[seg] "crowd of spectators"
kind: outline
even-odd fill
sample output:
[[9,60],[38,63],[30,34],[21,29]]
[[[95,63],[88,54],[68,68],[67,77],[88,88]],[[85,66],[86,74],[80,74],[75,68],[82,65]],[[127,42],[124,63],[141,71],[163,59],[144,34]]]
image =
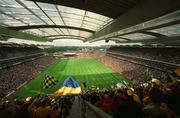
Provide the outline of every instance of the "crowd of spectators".
[[164,77],[168,74],[167,73],[160,71],[156,70],[140,65],[132,63],[122,60],[117,59],[109,56],[106,56],[102,58],[98,61],[102,61],[101,62],[109,67],[115,71],[124,75],[127,79],[131,80],[142,81],[146,81],[154,77],[155,78],[160,77]]
[[47,57],[42,57],[35,60],[30,61],[14,66],[3,69],[0,70],[0,98],[2,98],[8,94],[12,91],[17,89],[20,85],[34,78],[47,68],[48,66],[52,64],[55,60],[53,57],[51,57],[45,56]]
[[[109,90],[105,89],[93,91],[89,91],[81,94],[80,97],[84,100],[88,101],[92,104],[101,109],[115,118],[120,118],[118,117],[127,118],[179,118],[180,114],[180,101],[179,103],[180,95],[180,81],[172,81],[168,83],[163,83],[158,80],[154,81],[150,81],[142,84],[130,84],[120,88],[114,88]],[[25,99],[17,100],[16,99],[9,101],[4,101],[0,103],[0,116],[8,118],[66,118],[69,114],[69,110],[70,110],[75,99],[75,96],[60,96],[53,98],[51,96],[39,94],[33,98],[29,97]]]
[[[171,83],[162,83],[159,81],[150,81],[140,85],[130,85],[125,87],[119,88],[114,88],[110,90],[101,90],[91,91],[84,93],[80,95],[82,99],[88,101],[92,104],[101,109],[115,118],[173,118],[179,118],[180,114],[180,101],[179,103],[180,95],[180,82],[176,81]],[[29,97],[25,99],[17,100],[16,99],[9,101],[4,101],[0,103],[0,116],[8,118],[64,118],[68,116],[73,103],[75,99],[75,96],[59,96],[55,98],[49,97],[51,96],[39,94],[33,98]]]
[[180,116],[180,100],[179,102],[180,96],[180,82],[177,82],[165,84],[159,82],[153,81],[154,82],[149,82],[145,84],[139,85],[135,85],[122,88],[118,88],[110,90],[102,90],[91,92],[87,92],[86,94],[82,95],[83,99],[88,101],[97,107],[98,107],[111,115],[115,118],[179,118]]
[[60,96],[55,98],[51,98],[50,96],[40,94],[34,97],[33,98],[29,97],[25,99],[18,100],[14,100],[1,102],[0,107],[0,116],[2,116],[5,118],[64,118],[69,114],[69,110],[71,109],[72,104],[74,100],[74,96]]

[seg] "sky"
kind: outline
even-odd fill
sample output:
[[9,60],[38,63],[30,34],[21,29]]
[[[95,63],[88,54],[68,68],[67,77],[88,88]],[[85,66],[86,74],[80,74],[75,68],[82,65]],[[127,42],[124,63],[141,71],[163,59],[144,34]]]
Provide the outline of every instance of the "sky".
[[54,40],[53,42],[54,46],[94,46],[109,45],[115,45],[115,42],[111,41],[110,41],[107,43],[106,44],[104,40],[93,42],[92,43],[86,42],[84,44],[84,42],[80,40],[68,39],[62,39],[60,40]]
[[47,45],[62,46],[94,46],[109,45],[115,45],[115,42],[114,41],[110,41],[107,43],[106,44],[104,40],[98,41],[92,43],[86,42],[84,44],[84,42],[80,40],[68,39],[55,40],[52,42],[42,42],[34,41],[19,39],[13,38],[9,38],[7,42],[9,42],[21,44],[36,44],[40,45],[39,44],[43,45]]

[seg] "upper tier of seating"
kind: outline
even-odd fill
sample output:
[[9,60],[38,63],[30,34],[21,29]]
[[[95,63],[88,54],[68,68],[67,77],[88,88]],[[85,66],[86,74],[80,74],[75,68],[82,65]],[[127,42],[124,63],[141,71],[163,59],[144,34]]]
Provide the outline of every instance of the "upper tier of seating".
[[180,48],[176,48],[172,47],[173,48],[155,48],[149,47],[145,48],[137,47],[130,47],[132,48],[126,47],[118,47],[114,46],[107,50],[111,52],[116,52],[122,54],[138,57],[142,57],[148,59],[157,60],[173,63],[180,64]]
[[42,49],[41,49],[37,47],[15,47],[1,46],[0,49],[0,60],[3,59],[10,59],[11,58],[24,56],[38,53],[42,52]]

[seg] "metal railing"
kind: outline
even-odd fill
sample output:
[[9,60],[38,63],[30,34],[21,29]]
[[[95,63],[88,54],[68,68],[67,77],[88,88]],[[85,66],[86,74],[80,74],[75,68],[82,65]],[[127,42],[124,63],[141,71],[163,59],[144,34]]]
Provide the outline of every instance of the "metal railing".
[[0,59],[0,69],[2,69],[13,66],[23,63],[29,61],[36,59],[45,55],[42,53],[37,53],[35,54],[34,54],[23,56],[16,57],[7,59]]

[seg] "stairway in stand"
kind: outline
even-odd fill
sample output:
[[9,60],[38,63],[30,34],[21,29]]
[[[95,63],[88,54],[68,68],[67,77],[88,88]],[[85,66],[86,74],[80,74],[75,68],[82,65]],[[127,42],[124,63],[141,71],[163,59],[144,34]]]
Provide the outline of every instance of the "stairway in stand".
[[81,103],[77,96],[76,96],[73,104],[71,110],[70,108],[69,115],[65,118],[98,118],[94,112],[88,108],[86,108],[86,111],[84,115],[81,114],[83,114],[81,110],[82,106],[81,107]]
[[75,97],[74,103],[73,103],[72,107],[69,112],[70,114],[66,117],[69,118],[81,118],[81,106],[80,108],[78,97]]

